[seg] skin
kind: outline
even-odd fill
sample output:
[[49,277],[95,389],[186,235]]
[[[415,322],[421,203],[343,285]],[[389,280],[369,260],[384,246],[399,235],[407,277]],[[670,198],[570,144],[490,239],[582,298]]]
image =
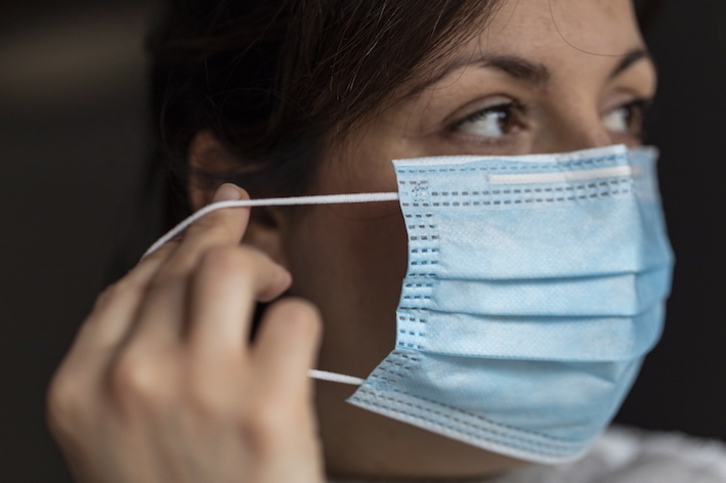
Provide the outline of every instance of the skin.
[[[523,462],[474,448],[345,404],[354,387],[322,382],[311,383],[305,374],[310,366],[365,378],[394,346],[395,311],[406,266],[406,233],[397,203],[313,207],[294,213],[268,209],[248,221],[247,209],[222,210],[199,220],[184,236],[148,258],[100,297],[49,389],[49,421],[79,481],[198,481],[321,482],[324,462],[328,474],[365,477],[416,478],[470,477],[498,473]],[[655,72],[637,28],[628,0],[506,0],[494,18],[431,73],[433,84],[388,106],[328,152],[316,179],[316,193],[396,191],[391,159],[422,156],[468,154],[512,154],[562,152],[620,143],[639,144],[641,112],[631,102],[650,99],[655,93]],[[191,165],[236,165],[210,131],[197,134],[188,154]],[[285,298],[271,306],[253,343],[246,342],[253,300],[272,300],[289,288],[289,293],[308,301]],[[197,209],[209,202],[213,196],[190,183],[190,198]],[[227,184],[215,195],[227,199],[246,195]],[[325,337],[317,341],[322,319]]]

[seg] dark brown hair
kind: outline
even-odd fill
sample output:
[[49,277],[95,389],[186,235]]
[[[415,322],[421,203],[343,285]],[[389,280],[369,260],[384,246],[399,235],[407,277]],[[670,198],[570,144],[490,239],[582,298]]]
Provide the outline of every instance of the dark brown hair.
[[341,139],[350,128],[383,105],[394,89],[415,90],[414,67],[434,61],[486,20],[500,0],[173,0],[168,2],[147,43],[152,59],[152,101],[156,166],[166,180],[169,222],[188,213],[184,191],[189,174],[186,160],[190,139],[201,130],[210,129],[240,163],[240,168],[228,173],[192,173],[211,188],[226,180],[233,181],[247,189],[253,197],[295,195],[308,190],[327,143]]

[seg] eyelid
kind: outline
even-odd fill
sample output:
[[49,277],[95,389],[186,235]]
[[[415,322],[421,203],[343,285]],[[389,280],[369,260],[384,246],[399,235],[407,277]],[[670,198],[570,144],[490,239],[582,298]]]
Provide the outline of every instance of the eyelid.
[[653,98],[637,98],[620,106],[621,108],[626,107],[636,107],[642,110],[642,114],[645,115],[651,107],[653,102]]
[[469,118],[486,110],[501,106],[505,106],[514,103],[519,104],[517,100],[511,96],[500,94],[495,94],[484,97],[468,103],[447,116],[442,120],[442,124],[449,127],[449,129],[453,129],[455,125],[463,123]]
[[653,97],[635,97],[630,99],[631,100],[622,101],[604,110],[601,115],[603,116],[608,114],[618,109],[627,108],[635,108],[641,111],[641,115],[644,117],[646,116],[653,103]]
[[[507,110],[512,116],[517,115],[518,112],[521,111],[520,106],[516,101],[511,101],[511,102],[499,104],[495,104],[489,107],[486,107],[474,112],[463,118],[453,123],[448,129],[452,132],[459,132],[462,126],[468,123],[473,123],[482,120],[486,117],[485,114],[495,110],[502,111]],[[493,139],[493,136],[477,135],[483,138],[488,138]],[[507,137],[509,133],[508,133],[500,137]],[[462,131],[462,134],[468,134]],[[500,135],[495,137],[499,139]]]
[[609,112],[615,109],[629,105],[634,102],[643,102],[644,107],[650,107],[654,99],[654,94],[647,94],[629,89],[619,89],[609,94],[601,109],[601,113],[604,114]]
[[628,118],[623,130],[619,129],[612,131],[612,134],[617,137],[619,141],[630,145],[633,141],[636,144],[642,144],[645,140],[646,135],[645,128],[645,119],[647,118],[648,110],[652,102],[652,98],[636,98],[626,102],[621,103],[606,111],[602,114],[603,122],[606,122],[605,117],[619,110],[628,109]]
[[[511,147],[513,142],[520,138],[520,132],[528,127],[525,119],[525,107],[515,99],[509,96],[497,96],[488,98],[485,103],[474,104],[479,108],[462,115],[445,127],[448,133],[458,140],[489,149],[500,148],[507,146]],[[475,124],[481,120],[486,120],[491,112],[506,112],[508,128],[499,134],[495,135],[471,131],[464,127],[469,124]]]

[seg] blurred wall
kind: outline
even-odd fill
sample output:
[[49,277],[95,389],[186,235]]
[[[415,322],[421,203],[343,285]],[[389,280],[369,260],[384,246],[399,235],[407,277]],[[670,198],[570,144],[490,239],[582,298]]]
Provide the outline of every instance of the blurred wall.
[[[0,357],[1,390],[0,405],[0,482],[70,481],[59,456],[43,425],[43,392],[49,376],[69,345],[75,331],[104,282],[106,262],[129,219],[129,203],[137,194],[144,153],[144,61],[140,45],[152,2],[27,1],[5,2],[0,9],[0,218],[0,258],[2,271]],[[726,166],[725,121],[726,3],[721,0],[672,1],[650,35],[651,45],[661,70],[660,96],[650,120],[651,140],[662,148],[661,177],[670,230],[678,261],[668,324],[662,343],[646,362],[643,373],[619,417],[621,421],[655,429],[679,430],[698,435],[726,439],[726,330],[724,269]]]
[[144,61],[141,45],[151,4],[138,1],[110,2],[51,1],[24,0],[0,5],[0,242],[0,266],[2,270],[0,356],[0,482],[70,482],[63,464],[43,425],[44,391],[49,378],[106,278],[106,261],[127,219],[127,203],[138,189],[140,168],[145,151],[143,134],[145,113],[144,90]]

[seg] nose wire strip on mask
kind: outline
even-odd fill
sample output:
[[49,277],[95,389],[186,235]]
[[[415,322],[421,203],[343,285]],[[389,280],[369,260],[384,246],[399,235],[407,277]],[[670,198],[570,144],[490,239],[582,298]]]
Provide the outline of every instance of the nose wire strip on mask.
[[[399,199],[398,191],[378,193],[343,194],[291,197],[219,202],[206,206],[188,217],[173,228],[154,243],[143,255],[142,259],[156,251],[164,244],[182,232],[195,221],[209,213],[221,209],[238,207],[307,205],[326,204],[343,204],[390,201],[395,201]],[[320,380],[360,386],[365,380],[360,378],[311,368],[309,372],[309,377]]]

